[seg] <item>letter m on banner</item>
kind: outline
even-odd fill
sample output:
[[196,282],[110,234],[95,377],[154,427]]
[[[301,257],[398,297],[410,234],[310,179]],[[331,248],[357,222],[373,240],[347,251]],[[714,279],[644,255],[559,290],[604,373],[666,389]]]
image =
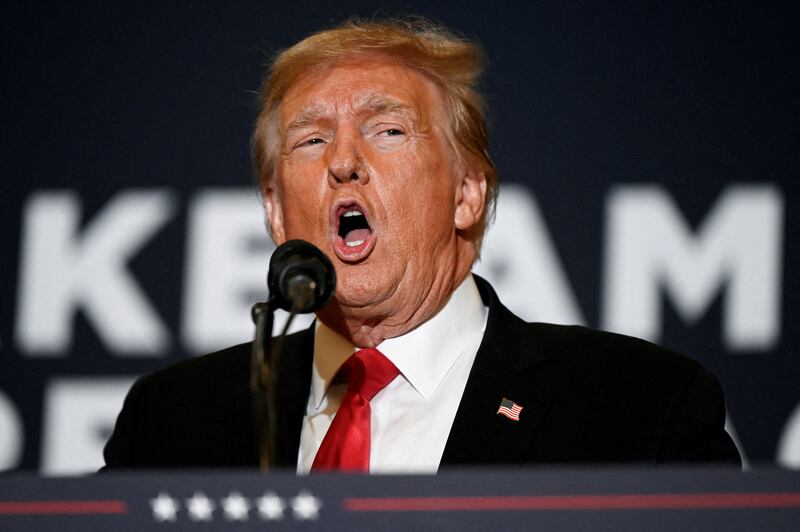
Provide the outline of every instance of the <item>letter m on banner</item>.
[[661,292],[669,297],[677,311],[688,324],[696,322],[721,290],[725,290],[723,301],[723,342],[731,351],[768,350],[778,342],[780,331],[780,302],[782,282],[782,244],[784,201],[781,191],[768,183],[730,186],[721,195],[696,232],[692,232],[667,191],[656,185],[639,185],[618,187],[609,194],[605,263],[603,327],[609,329],[658,341],[662,333]]

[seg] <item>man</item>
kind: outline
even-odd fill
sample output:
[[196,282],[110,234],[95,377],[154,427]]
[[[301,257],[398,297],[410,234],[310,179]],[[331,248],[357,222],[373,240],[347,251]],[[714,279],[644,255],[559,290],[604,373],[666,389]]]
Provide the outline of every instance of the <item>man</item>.
[[[267,222],[276,244],[299,238],[315,244],[333,261],[338,279],[334,299],[318,313],[314,327],[287,338],[278,374],[278,465],[299,471],[342,469],[375,472],[435,472],[444,467],[477,464],[526,465],[575,462],[739,462],[737,451],[724,430],[724,402],[718,382],[696,362],[640,340],[583,328],[524,323],[503,306],[488,283],[470,274],[497,191],[498,177],[489,157],[481,98],[476,89],[482,56],[477,46],[423,22],[353,22],[309,37],[277,56],[267,76],[253,143],[253,154],[262,189]],[[130,392],[105,453],[107,467],[225,467],[258,465],[248,384],[250,345],[246,344],[176,365],[137,382]]]

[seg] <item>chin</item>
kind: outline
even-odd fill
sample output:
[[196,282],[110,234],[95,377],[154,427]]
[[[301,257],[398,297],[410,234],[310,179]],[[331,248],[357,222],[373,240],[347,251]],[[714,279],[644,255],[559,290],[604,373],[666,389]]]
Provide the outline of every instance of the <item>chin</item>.
[[374,272],[369,269],[347,266],[337,269],[337,278],[336,299],[340,305],[350,307],[364,307],[374,305],[384,300],[393,290],[393,285],[386,276],[384,272]]

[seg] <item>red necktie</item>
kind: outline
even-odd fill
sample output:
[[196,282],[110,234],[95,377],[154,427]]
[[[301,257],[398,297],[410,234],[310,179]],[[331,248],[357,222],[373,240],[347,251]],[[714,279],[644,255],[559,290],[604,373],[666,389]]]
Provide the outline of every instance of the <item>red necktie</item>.
[[370,437],[371,399],[398,375],[399,371],[392,362],[376,349],[366,348],[358,351],[349,357],[339,371],[347,378],[348,389],[315,457],[312,467],[312,471],[332,470],[369,472],[370,458]]

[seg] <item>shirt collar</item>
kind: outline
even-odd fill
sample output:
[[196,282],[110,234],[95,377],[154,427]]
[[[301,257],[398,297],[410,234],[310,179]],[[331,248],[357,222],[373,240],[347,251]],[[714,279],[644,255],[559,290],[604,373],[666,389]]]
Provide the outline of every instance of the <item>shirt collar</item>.
[[[411,331],[401,336],[385,340],[377,347],[398,369],[415,390],[427,400],[432,396],[450,369],[476,334],[482,331],[488,309],[484,305],[472,275],[468,275],[450,297],[447,303],[435,316]],[[319,408],[324,400],[326,391],[342,364],[356,349],[350,342],[317,319],[314,347],[314,362],[310,405]]]

